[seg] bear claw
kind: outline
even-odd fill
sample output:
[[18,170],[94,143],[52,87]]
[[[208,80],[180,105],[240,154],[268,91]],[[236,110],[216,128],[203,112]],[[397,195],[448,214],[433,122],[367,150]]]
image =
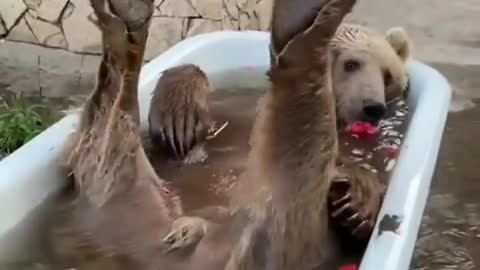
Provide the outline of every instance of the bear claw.
[[170,232],[163,238],[162,242],[168,245],[167,253],[181,249],[189,247],[194,246],[199,243],[207,231],[207,225],[206,221],[201,218],[195,217],[180,217],[172,223]]

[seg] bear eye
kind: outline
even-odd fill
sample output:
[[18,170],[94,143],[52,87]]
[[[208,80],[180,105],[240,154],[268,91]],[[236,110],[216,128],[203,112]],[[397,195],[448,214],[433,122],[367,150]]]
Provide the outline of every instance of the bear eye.
[[392,81],[392,77],[391,73],[387,70],[385,71],[384,72],[383,76],[384,84],[385,86],[389,86],[390,85]]
[[354,60],[347,60],[344,64],[344,70],[347,72],[353,72],[358,70],[359,68],[360,70],[360,63],[358,61]]

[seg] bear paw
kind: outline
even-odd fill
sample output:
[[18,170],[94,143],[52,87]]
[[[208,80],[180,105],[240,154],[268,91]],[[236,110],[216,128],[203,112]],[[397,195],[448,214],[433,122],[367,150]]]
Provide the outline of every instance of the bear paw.
[[167,235],[162,241],[168,245],[167,253],[181,249],[196,246],[207,232],[207,223],[204,219],[196,217],[180,217],[172,223],[170,231]]
[[381,206],[385,192],[385,187],[378,179],[377,175],[370,171],[359,168],[340,168],[339,173],[332,181],[328,197],[329,214],[333,221],[341,227],[347,230],[353,236],[361,240],[368,240],[373,230],[377,216]]

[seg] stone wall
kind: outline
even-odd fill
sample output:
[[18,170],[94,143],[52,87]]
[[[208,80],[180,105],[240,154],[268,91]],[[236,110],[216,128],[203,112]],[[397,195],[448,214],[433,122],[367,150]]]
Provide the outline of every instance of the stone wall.
[[[47,47],[58,48],[73,52],[85,54],[99,54],[101,48],[100,33],[91,21],[95,19],[88,0],[0,0],[0,36],[7,40],[31,43]],[[268,30],[272,0],[155,0],[155,10],[147,46],[146,56],[147,60],[158,55],[181,40],[201,33],[220,30]]]
[[[101,48],[100,32],[92,22],[95,18],[88,0],[0,0],[0,97],[3,90],[31,95],[52,96],[82,96],[89,92],[93,86]],[[163,52],[181,40],[202,33],[220,30],[268,30],[272,0],[155,0],[155,10],[148,39],[145,57],[147,61]]]

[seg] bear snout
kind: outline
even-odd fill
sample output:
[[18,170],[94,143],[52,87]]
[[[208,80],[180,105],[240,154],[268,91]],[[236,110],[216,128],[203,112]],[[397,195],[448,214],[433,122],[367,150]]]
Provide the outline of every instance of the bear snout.
[[378,123],[385,114],[387,109],[385,104],[371,99],[365,99],[363,102],[363,113],[366,121],[370,122],[372,124],[377,125]]

